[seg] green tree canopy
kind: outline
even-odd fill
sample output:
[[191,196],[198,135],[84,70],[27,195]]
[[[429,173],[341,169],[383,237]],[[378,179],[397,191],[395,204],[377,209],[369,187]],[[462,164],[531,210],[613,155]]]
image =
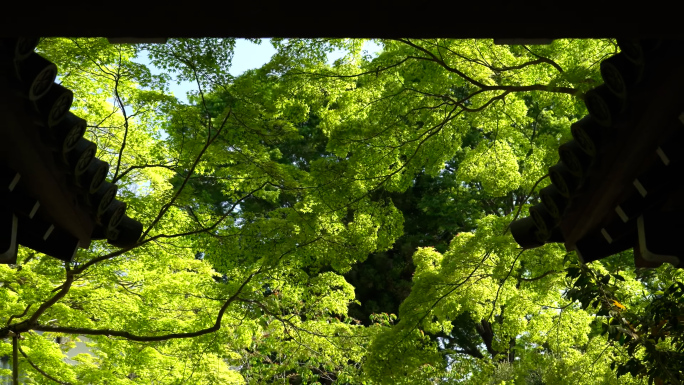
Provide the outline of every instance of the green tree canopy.
[[[169,44],[145,46],[110,45],[103,39],[53,39],[43,39],[38,51],[58,65],[62,84],[75,91],[74,113],[89,121],[88,138],[98,143],[98,157],[112,164],[109,178],[121,186],[119,196],[128,204],[129,214],[145,224],[143,236],[134,247],[119,249],[99,240],[68,264],[22,248],[16,265],[0,266],[0,337],[20,334],[20,366],[27,382],[40,383],[402,383],[646,383],[650,375],[675,382],[682,365],[657,363],[657,353],[676,359],[677,290],[663,291],[682,281],[681,271],[666,266],[647,272],[635,270],[629,252],[584,267],[558,243],[522,252],[507,231],[508,224],[538,200],[538,190],[548,184],[545,171],[558,160],[557,147],[570,138],[569,124],[586,114],[582,93],[599,84],[598,63],[618,50],[613,40],[557,40],[546,46],[495,45],[489,40],[382,40],[379,55],[366,54],[361,40],[273,39],[278,52],[267,65],[234,78],[228,74],[234,39],[172,39]],[[168,92],[170,81],[192,80],[197,88],[186,105]],[[80,335],[89,338],[90,353],[63,360]],[[164,75],[154,75],[138,59],[143,50]],[[656,312],[661,337],[647,342]],[[326,54],[340,48],[347,55],[330,65]],[[0,341],[0,356],[12,354],[11,342]],[[671,305],[658,309],[657,297]]]

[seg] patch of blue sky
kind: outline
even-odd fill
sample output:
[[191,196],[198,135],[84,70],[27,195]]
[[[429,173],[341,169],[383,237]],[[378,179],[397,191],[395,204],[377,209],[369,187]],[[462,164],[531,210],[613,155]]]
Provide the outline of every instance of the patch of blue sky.
[[[271,43],[270,39],[261,39],[260,45],[246,39],[236,39],[236,43],[231,66],[229,73],[234,76],[238,76],[249,70],[259,68],[268,62],[276,52],[276,50]],[[170,90],[182,103],[188,103],[187,93],[196,90],[196,84],[188,81],[178,82],[171,81]],[[137,61],[148,66],[153,74],[159,74],[164,71],[152,65],[151,64],[147,55],[144,51],[138,56]],[[379,53],[383,48],[373,41],[366,41],[363,48],[366,51],[371,55]],[[328,63],[332,64],[337,60],[345,56],[345,52],[341,50],[335,50],[328,55]]]

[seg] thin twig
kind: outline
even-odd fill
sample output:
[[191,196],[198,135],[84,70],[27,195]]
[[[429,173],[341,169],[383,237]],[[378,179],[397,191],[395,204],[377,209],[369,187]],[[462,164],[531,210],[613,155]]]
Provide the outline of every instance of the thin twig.
[[515,267],[519,258],[525,250],[526,249],[522,249],[518,254],[513,262],[513,263],[508,273],[501,284],[499,286],[494,300],[492,306],[492,310],[489,315],[488,320],[491,319],[496,307],[496,303],[498,299],[501,290],[507,280],[510,276]]
[[548,178],[549,174],[547,174],[543,176],[538,180],[536,182],[531,189],[529,193],[524,198],[521,202],[515,215],[511,222],[508,225],[504,231],[502,235],[503,235],[509,230],[511,225],[518,217],[521,211],[523,206],[525,203],[531,196],[535,189],[541,181],[543,181],[547,176]]

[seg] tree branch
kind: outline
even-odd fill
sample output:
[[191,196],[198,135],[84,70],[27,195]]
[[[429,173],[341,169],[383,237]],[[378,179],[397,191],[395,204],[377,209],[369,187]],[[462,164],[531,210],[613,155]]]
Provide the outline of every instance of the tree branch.
[[140,239],[142,239],[146,237],[151,229],[157,224],[180,195],[187,184],[196,167],[197,167],[202,157],[209,147],[220,134],[225,126],[229,117],[231,116],[231,110],[229,110],[221,125],[215,135],[211,136],[210,131],[207,137],[207,141],[196,158],[181,185],[168,203],[163,206],[162,207],[159,213],[142,235]]
[[499,286],[494,300],[492,306],[492,310],[489,315],[488,320],[491,319],[492,316],[496,308],[496,303],[501,290],[507,280],[510,276],[519,258],[525,250],[526,249],[522,249],[518,254],[513,262],[509,271],[503,281]]
[[[470,279],[480,267],[489,257],[491,254],[491,250],[484,253],[483,257],[479,263],[475,267],[465,279],[458,283],[454,284],[454,287],[438,298],[435,301],[420,319],[416,323],[413,329],[417,328],[436,306],[440,302],[449,295],[458,289],[463,285],[470,280]],[[395,346],[406,338],[407,338],[409,334],[406,334],[404,338],[403,338],[394,345]]]
[[35,324],[40,316],[49,308],[66,295],[70,289],[74,279],[74,275],[67,262],[66,267],[66,279],[60,290],[51,298],[47,301],[43,303],[29,319],[27,322],[27,326]]
[[21,348],[22,347],[18,346],[19,351],[29,364],[31,366],[38,372],[44,376],[45,377],[59,384],[64,385],[70,385],[70,383],[61,381],[51,376],[34,364],[26,354]]
[[191,338],[215,332],[219,330],[221,326],[222,318],[230,304],[233,303],[244,288],[260,270],[256,271],[258,272],[253,273],[245,280],[234,294],[226,300],[220,309],[215,322],[213,326],[193,332],[179,333],[173,333],[156,336],[142,336],[133,334],[126,331],[119,331],[107,329],[96,329],[72,327],[55,327],[37,324],[33,326],[33,330],[48,332],[55,332],[82,335],[97,335],[121,337],[134,341],[146,342],[159,341],[164,341],[174,339]]
[[12,320],[15,318],[20,318],[24,317],[32,306],[30,303],[20,315],[11,315],[8,320],[6,324],[8,326],[10,325]]
[[171,171],[175,171],[174,166],[159,164],[154,164],[150,165],[147,164],[143,165],[139,165],[131,166],[117,176],[113,177],[111,183],[115,183],[119,180],[121,179],[130,172],[136,169],[153,168],[157,167],[161,168],[165,168],[171,170]]
[[[407,39],[396,39],[428,55],[430,57],[418,56],[407,56],[417,60],[422,60],[435,62],[448,71],[456,74],[463,79],[485,91],[493,91],[497,90],[501,91],[514,92],[545,91],[574,95],[578,93],[579,91],[573,88],[567,87],[550,87],[546,85],[537,84],[524,86],[495,86],[487,85],[467,75],[463,72],[455,68],[450,66],[443,60],[435,55],[429,50],[414,43]],[[548,59],[538,56],[541,60],[550,64],[555,62]]]
[[523,45],[523,48],[529,52],[529,53],[538,58],[539,61],[549,64],[555,68],[560,72],[563,73],[564,71],[561,66],[551,59],[542,56],[535,53],[530,50],[527,46]]
[[197,234],[210,231],[217,227],[220,223],[224,221],[235,208],[239,204],[246,199],[251,196],[256,192],[262,189],[268,183],[264,183],[256,189],[251,191],[247,194],[235,202],[228,211],[217,220],[210,226],[196,230],[169,235],[165,234],[158,234],[139,242],[132,246],[118,250],[114,252],[98,257],[92,259],[77,268],[73,269],[73,274],[75,275],[80,274],[91,266],[98,263],[121,255],[128,251],[160,238],[175,238],[184,236]]
[[129,128],[128,116],[127,115],[124,104],[120,96],[118,89],[120,79],[121,59],[121,48],[119,48],[119,62],[117,68],[117,72],[115,78],[114,94],[120,109],[124,118],[124,126],[125,130],[118,156],[116,169],[114,175],[113,180],[117,180],[118,175],[120,168],[121,160],[124,149],[126,145],[127,136]]
[[297,72],[292,72],[291,75],[312,75],[315,77],[321,77],[344,78],[348,78],[359,77],[364,75],[375,74],[376,76],[381,72],[398,66],[404,63],[410,59],[410,57],[407,57],[402,60],[394,64],[383,67],[378,67],[374,69],[364,72],[356,74],[350,75],[327,74],[311,72],[303,72],[305,71]]
[[416,44],[412,42],[408,39],[395,39],[398,41],[408,45],[426,54],[431,57],[413,56],[408,56],[411,58],[422,60],[432,61],[437,63],[448,71],[456,74],[465,80],[472,84],[481,88],[486,88],[486,85],[468,76],[464,73],[457,69],[450,66],[427,49]]
[[504,234],[509,230],[512,223],[513,222],[517,219],[521,211],[523,206],[528,199],[530,198],[538,184],[550,175],[551,174],[547,174],[538,179],[532,187],[529,194],[527,194],[521,202],[516,213],[514,217],[511,221],[506,228],[503,233]]

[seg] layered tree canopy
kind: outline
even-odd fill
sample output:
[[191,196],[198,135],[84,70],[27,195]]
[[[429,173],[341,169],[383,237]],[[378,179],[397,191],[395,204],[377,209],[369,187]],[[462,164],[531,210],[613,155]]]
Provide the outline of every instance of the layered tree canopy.
[[[558,243],[522,252],[508,231],[508,223],[539,201],[537,191],[548,184],[547,169],[558,161],[557,146],[570,139],[570,124],[586,114],[582,94],[600,83],[599,62],[619,50],[614,40],[557,40],[546,46],[494,45],[491,40],[379,40],[382,51],[370,56],[360,40],[273,39],[277,53],[261,68],[233,77],[228,72],[233,56],[234,39],[173,39],[164,45],[109,45],[105,39],[43,39],[37,50],[59,66],[59,81],[76,94],[71,112],[88,120],[87,138],[98,144],[98,157],[112,165],[108,179],[117,183],[130,215],[144,224],[144,234],[134,247],[121,250],[99,240],[68,264],[21,247],[17,264],[0,266],[0,358],[12,355],[11,335],[19,335],[20,367],[24,383],[115,384],[240,384],[244,383],[321,384],[610,384],[684,381],[682,341],[684,274],[668,265],[652,270],[635,270],[630,251],[584,266]],[[170,82],[191,81],[197,86],[185,104],[169,92]],[[69,354],[79,340],[87,343],[91,353]],[[330,64],[326,55],[340,49],[346,56]],[[154,75],[141,59],[143,55],[164,74]]]

